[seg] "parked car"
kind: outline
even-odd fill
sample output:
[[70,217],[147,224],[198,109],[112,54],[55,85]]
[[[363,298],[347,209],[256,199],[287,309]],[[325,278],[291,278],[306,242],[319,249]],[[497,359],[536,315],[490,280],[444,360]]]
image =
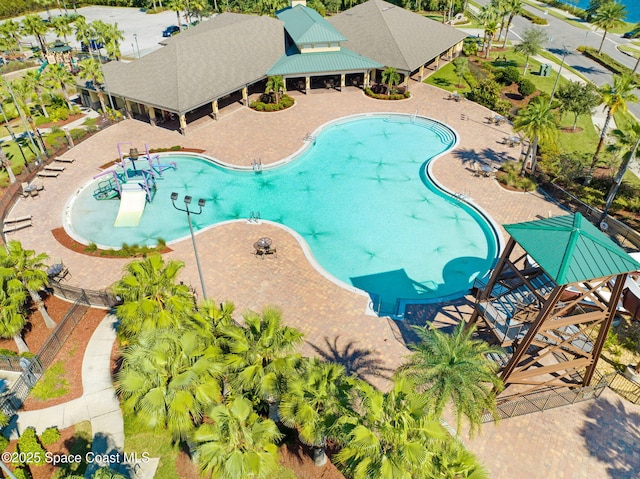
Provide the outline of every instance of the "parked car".
[[[92,39],[90,40],[91,50],[93,51],[98,50],[104,47],[104,45],[97,39]],[[88,44],[85,42],[81,42],[81,51],[87,53],[89,50]]]
[[623,38],[629,39],[633,38],[637,38],[640,37],[640,28],[635,28],[634,30],[627,32],[623,34]]
[[166,27],[162,34],[163,37],[170,37],[176,34],[180,31],[179,27],[175,25],[171,25],[171,26]]

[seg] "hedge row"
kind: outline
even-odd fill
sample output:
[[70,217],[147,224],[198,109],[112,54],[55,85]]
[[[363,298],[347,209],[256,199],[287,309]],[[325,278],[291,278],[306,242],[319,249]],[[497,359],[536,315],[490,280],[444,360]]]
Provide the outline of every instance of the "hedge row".
[[293,98],[287,95],[283,95],[278,103],[267,103],[260,101],[251,102],[250,107],[257,111],[264,111],[268,112],[277,111],[283,110],[292,106],[295,102]]
[[366,95],[376,99],[385,100],[399,100],[403,99],[410,98],[410,92],[406,91],[403,93],[393,93],[389,95],[383,94],[377,94],[373,92],[370,88],[365,88]]
[[[604,53],[598,53],[596,48],[585,46],[580,46],[576,49],[612,72],[616,74],[631,74],[632,70],[611,57]],[[634,79],[636,83],[640,84],[640,75],[635,74]]]
[[536,15],[529,11],[523,9],[520,14],[523,17],[529,20],[533,23],[537,25],[548,25],[548,21],[545,19]]

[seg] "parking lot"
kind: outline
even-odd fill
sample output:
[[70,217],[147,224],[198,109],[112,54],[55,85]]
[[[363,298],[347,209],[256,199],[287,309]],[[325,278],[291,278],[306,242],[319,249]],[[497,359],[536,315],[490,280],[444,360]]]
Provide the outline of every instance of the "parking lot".
[[[171,25],[177,25],[176,13],[168,10],[157,14],[148,14],[136,8],[91,6],[77,9],[77,13],[84,16],[89,23],[95,20],[101,20],[107,23],[117,23],[119,29],[123,31],[124,38],[120,47],[122,55],[127,59],[134,59],[138,57],[138,53],[143,56],[161,47],[158,43],[163,39],[162,33],[165,28]],[[22,42],[36,46],[37,42],[34,37],[24,36]],[[50,12],[52,16],[64,15],[64,10],[51,8]],[[72,35],[68,39],[71,46],[77,48],[81,47]],[[51,31],[46,37],[49,44],[56,40],[56,35]],[[43,19],[47,19],[47,12],[41,12],[40,15]],[[23,17],[18,17],[13,20],[21,21]],[[69,13],[73,13],[73,9],[69,9]]]

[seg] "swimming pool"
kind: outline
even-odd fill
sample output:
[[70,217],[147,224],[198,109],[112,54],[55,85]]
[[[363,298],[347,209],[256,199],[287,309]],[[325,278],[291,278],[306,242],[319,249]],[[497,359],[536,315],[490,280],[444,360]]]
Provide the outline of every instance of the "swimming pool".
[[493,227],[475,208],[437,188],[426,174],[426,162],[456,146],[456,134],[443,124],[425,118],[385,114],[344,119],[326,125],[309,142],[309,147],[291,161],[260,173],[228,169],[205,158],[176,154],[164,159],[178,162],[178,170],[165,172],[157,182],[158,190],[154,201],[147,206],[138,228],[113,228],[120,201],[97,201],[92,196],[97,180],[84,187],[69,207],[71,234],[102,246],[119,247],[124,243],[155,244],[157,237],[170,241],[189,235],[184,214],[173,210],[169,195],[173,191],[208,201],[201,216],[192,216],[196,232],[212,224],[246,218],[258,212],[261,219],[283,224],[294,230],[305,240],[317,262],[334,277],[347,284],[368,292],[379,310],[384,312],[395,311],[398,300],[431,301],[464,295],[476,277],[486,274],[498,252],[497,237]]

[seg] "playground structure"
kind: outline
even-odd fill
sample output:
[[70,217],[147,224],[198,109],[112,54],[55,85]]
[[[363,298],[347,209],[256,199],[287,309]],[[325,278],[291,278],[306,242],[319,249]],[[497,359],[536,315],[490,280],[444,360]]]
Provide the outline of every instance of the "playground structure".
[[[94,190],[93,195],[96,200],[103,200],[120,199],[120,208],[114,224],[115,227],[130,227],[138,225],[147,202],[153,201],[157,188],[157,180],[162,178],[163,173],[170,169],[177,170],[177,165],[174,161],[162,165],[159,155],[151,155],[147,144],[144,145],[145,155],[140,155],[137,148],[131,147],[128,155],[123,154],[121,145],[131,145],[131,143],[117,143],[119,159],[112,168],[97,175],[93,179],[108,177],[98,183],[98,187]],[[144,167],[136,166],[136,161],[147,162]]]

